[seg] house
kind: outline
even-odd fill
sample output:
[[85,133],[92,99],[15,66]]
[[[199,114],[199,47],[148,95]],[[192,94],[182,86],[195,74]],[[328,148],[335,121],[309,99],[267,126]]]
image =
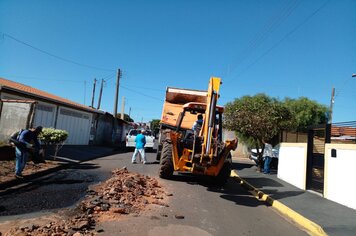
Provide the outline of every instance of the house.
[[334,140],[339,140],[345,142],[349,141],[350,143],[355,142],[356,138],[356,128],[348,126],[351,125],[346,123],[339,126],[336,124],[331,127],[331,139]]
[[66,99],[26,85],[2,78],[0,78],[0,140],[7,139],[12,132],[24,128],[35,127],[40,125],[44,127],[52,127],[58,129],[66,130],[69,134],[66,144],[77,145],[100,144],[116,144],[124,142],[123,133],[127,128],[121,128],[128,126],[127,122],[115,118],[110,114]]

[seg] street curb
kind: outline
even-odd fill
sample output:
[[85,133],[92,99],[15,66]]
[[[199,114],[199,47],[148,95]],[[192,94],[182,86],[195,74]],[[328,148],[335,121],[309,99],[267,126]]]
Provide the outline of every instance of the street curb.
[[265,202],[270,206],[271,206],[279,212],[293,221],[300,226],[306,229],[310,235],[321,236],[327,236],[327,235],[321,226],[303,216],[297,212],[280,202],[274,199],[268,195],[264,193],[252,185],[242,178],[237,174],[236,170],[232,170],[230,176],[237,180],[242,186],[253,194],[256,198]]

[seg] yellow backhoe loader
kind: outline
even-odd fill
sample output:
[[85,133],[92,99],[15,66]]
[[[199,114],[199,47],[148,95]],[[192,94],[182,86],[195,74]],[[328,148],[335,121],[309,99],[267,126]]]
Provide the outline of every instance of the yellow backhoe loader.
[[[203,175],[214,176],[217,183],[224,184],[230,175],[232,164],[230,151],[236,149],[237,145],[237,140],[222,141],[222,116],[224,108],[217,105],[221,80],[221,78],[211,77],[207,91],[200,91],[192,90],[167,88],[166,99],[162,114],[161,127],[157,157],[160,161],[160,172],[159,174],[161,178],[171,178],[175,171],[180,172],[185,172]],[[203,122],[199,133],[193,132],[192,127],[198,113],[203,115]]]

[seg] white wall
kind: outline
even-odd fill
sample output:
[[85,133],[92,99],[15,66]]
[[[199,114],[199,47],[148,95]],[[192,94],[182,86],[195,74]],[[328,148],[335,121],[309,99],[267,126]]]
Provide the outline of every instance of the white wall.
[[[325,155],[324,195],[324,197],[330,200],[334,201],[351,208],[356,209],[356,202],[355,198],[356,192],[356,183],[355,185],[356,177],[356,144],[326,144]],[[331,149],[336,149],[336,157],[331,157]]]
[[306,190],[306,178],[307,156],[307,143],[281,143],[279,152],[278,169],[277,177],[301,189]]
[[21,129],[25,129],[28,125],[29,119],[32,115],[31,109],[34,103],[28,102],[3,102],[0,117],[0,141],[4,141],[7,142],[11,134]]

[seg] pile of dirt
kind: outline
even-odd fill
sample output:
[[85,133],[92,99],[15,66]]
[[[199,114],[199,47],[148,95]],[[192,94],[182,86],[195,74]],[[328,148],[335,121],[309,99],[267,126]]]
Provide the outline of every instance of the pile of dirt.
[[156,179],[136,173],[131,173],[125,168],[121,169],[117,169],[113,171],[113,177],[109,179],[103,184],[95,186],[93,189],[89,190],[85,200],[81,202],[80,209],[88,214],[94,214],[99,216],[103,215],[107,216],[110,213],[128,214],[133,213],[139,213],[148,204],[156,204],[165,206],[169,206],[162,201],[166,195],[164,190],[161,187]]
[[156,179],[136,173],[131,173],[125,168],[113,170],[112,177],[105,182],[95,186],[87,192],[86,197],[78,205],[73,216],[57,221],[52,222],[41,226],[36,224],[17,227],[10,230],[3,235],[8,236],[47,235],[69,236],[90,235],[94,235],[102,230],[95,231],[95,226],[97,221],[116,220],[121,216],[133,213],[138,214],[146,208],[150,204],[156,204],[167,207],[166,201],[166,196],[170,196],[173,194],[166,194],[163,188],[161,187]]

